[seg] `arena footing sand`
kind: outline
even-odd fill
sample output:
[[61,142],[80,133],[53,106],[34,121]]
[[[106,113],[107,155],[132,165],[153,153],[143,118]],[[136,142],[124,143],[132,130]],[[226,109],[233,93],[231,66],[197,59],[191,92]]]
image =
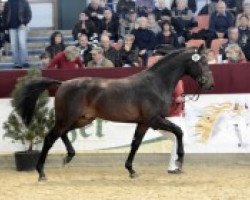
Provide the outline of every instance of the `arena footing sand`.
[[135,165],[136,169],[139,173],[139,177],[135,179],[130,179],[126,171],[122,166],[114,167],[79,167],[51,168],[46,169],[48,177],[48,181],[43,183],[37,183],[37,172],[16,172],[15,170],[5,169],[0,170],[0,199],[3,200],[183,200],[250,200],[250,166],[247,164],[240,164],[231,166],[225,165],[195,165],[187,164],[184,169],[184,173],[177,175],[167,174],[165,166],[141,166]]

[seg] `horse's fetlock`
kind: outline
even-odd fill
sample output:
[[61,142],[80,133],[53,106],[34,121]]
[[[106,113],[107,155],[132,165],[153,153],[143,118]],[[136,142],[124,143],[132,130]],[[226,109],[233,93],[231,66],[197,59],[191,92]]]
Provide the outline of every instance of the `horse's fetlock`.
[[72,158],[76,155],[75,151],[71,151],[73,152],[69,152],[68,155],[68,156]]
[[132,168],[132,163],[128,162],[125,163],[125,167],[127,170],[131,170]]

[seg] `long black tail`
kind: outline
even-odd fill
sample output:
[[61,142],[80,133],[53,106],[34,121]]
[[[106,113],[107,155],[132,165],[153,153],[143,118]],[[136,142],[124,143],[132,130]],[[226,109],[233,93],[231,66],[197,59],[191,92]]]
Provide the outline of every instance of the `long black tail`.
[[37,100],[40,94],[51,86],[57,84],[55,85],[60,85],[62,82],[55,80],[47,78],[41,78],[39,79],[33,80],[27,83],[27,84],[23,89],[21,92],[20,98],[17,101],[17,106],[16,108],[22,119],[25,125],[28,126],[30,123],[32,119],[34,112]]

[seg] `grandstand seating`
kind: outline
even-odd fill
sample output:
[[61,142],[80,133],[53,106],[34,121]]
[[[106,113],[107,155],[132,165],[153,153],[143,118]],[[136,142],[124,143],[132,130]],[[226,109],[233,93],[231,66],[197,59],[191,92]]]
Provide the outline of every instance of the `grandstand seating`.
[[[28,34],[28,40],[27,40],[29,59],[29,63],[33,66],[37,66],[39,63],[39,57],[42,52],[44,52],[46,46],[48,46],[50,42],[50,36],[54,30],[45,30],[35,29],[30,31]],[[7,46],[6,51],[7,49],[6,55],[0,57],[0,69],[12,68],[13,66],[11,54],[10,46],[8,43]],[[75,43],[73,38],[71,34],[71,30],[63,30],[61,31],[64,36],[64,41],[66,45],[74,44]]]

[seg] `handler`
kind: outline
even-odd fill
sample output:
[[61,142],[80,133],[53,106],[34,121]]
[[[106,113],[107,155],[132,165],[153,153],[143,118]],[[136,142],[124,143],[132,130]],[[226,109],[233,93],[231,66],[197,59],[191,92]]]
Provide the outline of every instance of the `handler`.
[[[179,80],[172,95],[172,102],[171,106],[170,111],[169,113],[166,113],[167,119],[171,121],[173,123],[179,126],[182,130],[184,132],[184,104],[184,99],[183,95],[184,91],[184,85],[182,80]],[[160,131],[162,134],[173,141],[173,144],[171,152],[171,156],[168,169],[168,173],[172,173],[174,174],[179,173],[181,172],[177,165],[176,166],[176,161],[178,157],[177,154],[177,144],[176,137],[173,133],[165,131]],[[148,63],[148,67],[150,67],[163,57],[161,50],[158,54],[157,50],[154,55],[149,58]]]

